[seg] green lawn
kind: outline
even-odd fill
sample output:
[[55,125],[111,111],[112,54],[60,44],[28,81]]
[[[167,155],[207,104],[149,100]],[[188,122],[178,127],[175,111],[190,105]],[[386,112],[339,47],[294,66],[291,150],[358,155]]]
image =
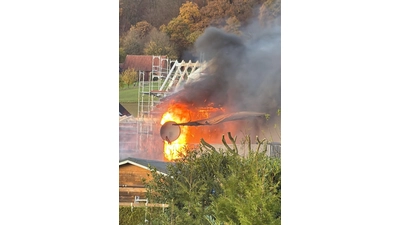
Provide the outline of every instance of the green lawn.
[[[119,103],[125,107],[133,116],[137,116],[138,108],[138,100],[140,101],[142,99],[138,99],[138,98],[139,92],[138,94],[139,86],[137,85],[130,85],[129,88],[126,86],[122,88],[119,88]],[[153,89],[150,89],[148,85],[149,85],[149,83],[145,83],[144,87],[140,88],[144,90],[146,93],[146,91],[153,90],[157,90],[159,86],[159,82],[155,81],[154,83],[153,81]],[[143,101],[146,102],[148,101],[150,96],[146,94],[144,95],[143,96]],[[154,97],[153,101],[157,101],[160,100],[156,97]]]
[[138,102],[138,86],[129,85],[131,86],[128,89],[126,85],[126,87],[122,88],[119,89],[119,101],[120,103],[125,102],[123,103],[130,102]]
[[[126,84],[123,88],[119,88],[119,102],[138,102],[138,92],[139,86],[137,85],[131,85],[130,84],[129,89]],[[146,92],[156,90],[162,85],[162,81],[158,82],[159,81],[153,81],[152,83],[153,87],[151,88],[149,87],[149,83],[145,82],[144,85],[144,86],[141,91],[145,91]],[[144,97],[144,101],[146,101],[148,99],[148,95],[145,95]]]

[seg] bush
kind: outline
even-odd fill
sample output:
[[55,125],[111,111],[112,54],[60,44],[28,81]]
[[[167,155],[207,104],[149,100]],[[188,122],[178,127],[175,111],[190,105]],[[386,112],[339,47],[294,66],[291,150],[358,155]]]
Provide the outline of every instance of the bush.
[[147,210],[143,207],[135,207],[131,208],[130,206],[120,206],[119,209],[119,224],[122,225],[131,225],[144,224],[145,216],[145,210]]
[[147,196],[151,202],[166,203],[169,207],[164,214],[156,213],[151,217],[164,223],[159,224],[239,224],[274,224],[279,225],[281,221],[281,164],[280,158],[270,157],[266,154],[267,149],[260,149],[265,139],[261,141],[257,138],[258,148],[251,149],[250,137],[246,139],[248,147],[246,156],[240,156],[234,139],[228,131],[229,139],[233,142],[230,147],[223,138],[222,140],[226,148],[217,150],[202,139],[199,148],[192,149],[185,155],[168,166],[168,177],[158,173],[156,169],[152,167],[152,175],[154,179],[146,182]]
[[[120,206],[119,209],[119,224],[122,225],[134,225],[151,224],[155,225],[160,224],[162,224],[162,221],[166,219],[162,218],[165,217],[164,213],[162,212],[162,208],[158,207],[135,207],[131,208],[130,206]],[[149,223],[145,223],[145,218],[148,222]]]

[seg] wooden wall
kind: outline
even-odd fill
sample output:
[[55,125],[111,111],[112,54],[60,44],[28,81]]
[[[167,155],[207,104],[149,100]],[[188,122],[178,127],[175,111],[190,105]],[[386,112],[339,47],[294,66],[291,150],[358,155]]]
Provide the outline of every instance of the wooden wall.
[[127,164],[119,166],[119,202],[134,202],[134,197],[139,195],[141,199],[146,198],[146,190],[141,178],[145,178],[146,180],[153,179],[146,174],[150,174],[150,171],[141,167],[127,163]]

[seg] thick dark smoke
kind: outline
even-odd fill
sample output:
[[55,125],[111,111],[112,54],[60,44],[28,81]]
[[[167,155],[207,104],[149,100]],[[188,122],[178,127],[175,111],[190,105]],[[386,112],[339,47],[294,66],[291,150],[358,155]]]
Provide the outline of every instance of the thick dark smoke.
[[279,25],[266,27],[260,27],[254,25],[246,29],[241,36],[227,33],[220,29],[213,27],[207,28],[203,34],[199,37],[195,43],[195,49],[197,53],[202,53],[206,61],[211,62],[207,69],[208,76],[203,76],[200,81],[187,84],[183,90],[184,95],[179,95],[176,100],[185,102],[195,106],[202,106],[212,103],[217,107],[222,106],[229,112],[246,111],[264,112],[271,115],[269,123],[280,124],[280,117],[277,117],[277,112],[281,105],[281,34]]
[[258,33],[253,33],[250,38],[236,36],[232,34],[228,34],[221,30],[210,26],[198,39],[195,44],[196,51],[204,54],[205,60],[210,61],[211,59],[210,75],[201,81],[201,86],[198,82],[186,88],[201,95],[196,98],[206,97],[207,101],[213,102],[224,106],[234,111],[238,111],[242,110],[267,112],[271,113],[280,107],[280,85],[281,59],[280,36],[280,30],[272,28],[259,29]]

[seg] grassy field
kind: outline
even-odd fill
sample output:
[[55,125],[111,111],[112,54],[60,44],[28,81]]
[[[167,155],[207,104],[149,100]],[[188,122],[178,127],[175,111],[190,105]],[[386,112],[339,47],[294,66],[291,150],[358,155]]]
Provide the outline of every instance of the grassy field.
[[[119,103],[130,112],[133,116],[137,116],[138,108],[138,100],[140,101],[142,99],[138,99],[139,94],[138,91],[140,86],[136,85],[130,85],[129,88],[126,86],[119,88]],[[157,90],[159,85],[159,82],[155,81],[154,83],[153,81],[153,89],[151,90]],[[143,88],[142,86],[141,89],[148,91],[150,90],[149,85],[149,83],[145,83]],[[148,95],[144,95],[143,97],[143,101],[146,102],[148,101],[150,96]],[[159,99],[155,97],[154,96],[154,101],[158,101]]]
[[119,89],[119,102],[125,102],[123,103],[130,102],[138,102],[138,86],[136,86],[130,85],[129,89],[127,86]]

